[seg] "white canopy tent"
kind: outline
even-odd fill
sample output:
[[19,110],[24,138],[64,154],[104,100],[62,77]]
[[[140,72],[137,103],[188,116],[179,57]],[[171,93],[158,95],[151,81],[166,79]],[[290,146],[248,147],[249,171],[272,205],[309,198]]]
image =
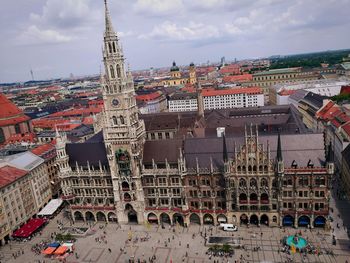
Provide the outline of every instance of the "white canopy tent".
[[55,213],[58,208],[62,205],[63,201],[63,200],[59,198],[57,199],[53,199],[36,215],[41,216],[49,216]]

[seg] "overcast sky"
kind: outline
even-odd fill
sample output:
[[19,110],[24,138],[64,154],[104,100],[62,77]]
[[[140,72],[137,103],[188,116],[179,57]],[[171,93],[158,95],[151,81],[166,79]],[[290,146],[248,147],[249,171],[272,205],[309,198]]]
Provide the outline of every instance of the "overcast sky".
[[[127,61],[132,69],[140,69],[152,67],[170,66],[174,59],[178,64],[201,63],[208,61],[218,61],[223,55],[228,60],[260,57],[281,54],[288,54],[346,48],[350,48],[350,0],[197,0],[108,0],[114,28],[118,31]],[[99,73],[102,57],[101,52],[104,23],[103,0],[1,0],[0,17],[0,82],[31,80],[30,69],[33,69],[35,79],[44,79],[58,77],[67,77],[71,72],[76,76]]]

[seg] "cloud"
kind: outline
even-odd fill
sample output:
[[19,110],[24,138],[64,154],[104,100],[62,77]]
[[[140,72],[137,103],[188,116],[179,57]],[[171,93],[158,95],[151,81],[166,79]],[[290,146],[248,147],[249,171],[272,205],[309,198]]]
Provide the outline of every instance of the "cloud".
[[202,23],[189,22],[188,26],[180,26],[175,23],[168,21],[166,21],[159,25],[156,25],[150,33],[141,35],[140,38],[147,39],[155,39],[167,41],[187,41],[203,39],[214,38],[220,37],[220,31],[214,26],[210,25],[206,25]]
[[156,16],[161,16],[178,14],[180,11],[184,11],[185,7],[183,1],[184,0],[137,0],[133,7],[136,13],[147,15]]
[[68,36],[61,33],[55,30],[44,29],[40,29],[35,25],[33,25],[28,27],[25,31],[20,34],[17,39],[17,43],[20,45],[27,45],[48,44],[54,44],[70,42],[73,38],[73,37]]
[[117,35],[122,38],[126,37],[130,37],[135,35],[135,32],[131,31],[125,31],[127,32],[119,31],[121,32],[117,32]]
[[33,13],[30,14],[30,21],[34,24],[38,24],[43,26],[56,28],[61,29],[73,29],[86,26],[100,20],[102,22],[102,14],[101,9],[97,10],[91,8],[90,0],[47,0],[46,4],[43,6],[41,14]]

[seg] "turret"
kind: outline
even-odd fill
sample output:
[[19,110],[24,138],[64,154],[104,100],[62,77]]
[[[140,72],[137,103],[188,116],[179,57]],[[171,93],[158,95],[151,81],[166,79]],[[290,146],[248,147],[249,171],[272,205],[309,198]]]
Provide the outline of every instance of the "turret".
[[277,172],[279,176],[283,176],[284,170],[284,166],[282,154],[282,148],[281,144],[280,131],[278,134],[277,155],[276,156],[277,168]]

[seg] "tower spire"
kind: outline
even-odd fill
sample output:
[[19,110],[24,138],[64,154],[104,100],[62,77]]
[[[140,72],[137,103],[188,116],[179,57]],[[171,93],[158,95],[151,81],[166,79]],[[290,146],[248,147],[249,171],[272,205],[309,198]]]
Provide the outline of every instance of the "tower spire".
[[223,139],[223,160],[225,164],[228,160],[228,154],[227,150],[226,141],[225,134],[222,135]]
[[110,15],[108,7],[107,0],[104,0],[105,8],[105,32],[106,34],[110,33],[114,33],[113,25],[112,24]]
[[281,143],[280,132],[278,132],[278,138],[277,153],[277,157],[276,157],[278,162],[281,162],[283,159],[282,154]]

